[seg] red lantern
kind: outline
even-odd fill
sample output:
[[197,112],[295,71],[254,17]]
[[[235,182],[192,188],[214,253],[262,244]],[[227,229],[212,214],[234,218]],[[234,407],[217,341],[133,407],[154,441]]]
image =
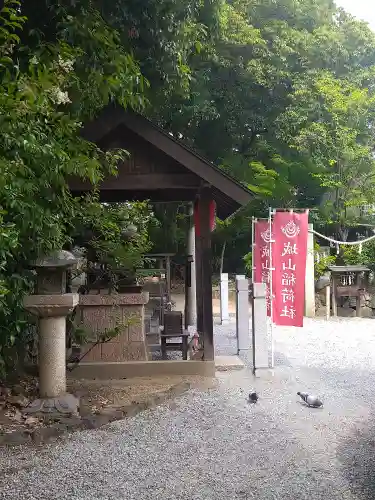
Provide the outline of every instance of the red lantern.
[[[215,229],[216,225],[216,204],[214,200],[211,200],[209,206],[209,212],[210,228],[211,232]],[[194,219],[195,231],[197,236],[200,236],[200,227],[199,214],[200,206],[199,202],[196,202],[194,206]]]

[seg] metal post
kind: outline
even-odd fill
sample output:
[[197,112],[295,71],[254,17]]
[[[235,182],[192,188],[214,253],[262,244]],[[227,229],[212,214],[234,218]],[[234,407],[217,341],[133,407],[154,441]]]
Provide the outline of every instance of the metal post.
[[307,247],[306,261],[305,284],[305,317],[315,317],[315,287],[314,264],[314,243],[313,224],[308,224]]
[[241,275],[242,276],[236,276],[236,325],[237,347],[237,351],[238,355],[242,350],[249,350],[250,346],[249,325],[249,284],[248,279]]
[[270,320],[269,325],[270,323],[270,333],[271,355],[271,367],[275,366],[274,365],[274,352],[273,329],[273,264],[272,247],[273,239],[272,234],[273,236],[272,225],[272,215],[276,212],[269,206],[269,226],[270,236],[269,240],[270,250],[269,255],[270,253],[270,292],[269,290],[270,298],[270,309],[271,313]]
[[255,224],[257,221],[257,219],[253,217],[252,218],[252,269],[251,278],[252,284],[254,281],[254,273],[255,269],[254,262],[254,249],[256,245],[255,241]]
[[267,320],[266,288],[266,283],[252,283],[252,332],[253,354],[253,371],[259,368],[268,368],[269,363],[268,356]]

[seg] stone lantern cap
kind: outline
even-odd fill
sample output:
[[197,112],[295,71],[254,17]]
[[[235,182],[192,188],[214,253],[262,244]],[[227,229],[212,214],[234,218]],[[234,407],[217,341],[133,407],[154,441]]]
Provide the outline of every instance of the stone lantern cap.
[[71,252],[65,250],[61,250],[53,253],[47,256],[44,256],[36,260],[31,263],[31,267],[36,268],[34,269],[42,268],[51,270],[56,269],[68,268],[73,267],[77,264],[78,260]]
[[59,250],[47,256],[42,257],[30,264],[36,270],[36,295],[63,294],[66,292],[67,272],[70,268],[77,266],[78,260],[72,253],[64,250]]

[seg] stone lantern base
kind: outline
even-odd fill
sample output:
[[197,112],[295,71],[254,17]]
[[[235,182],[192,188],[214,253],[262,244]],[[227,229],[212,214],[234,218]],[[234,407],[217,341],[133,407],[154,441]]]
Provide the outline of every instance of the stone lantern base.
[[40,398],[35,400],[28,406],[23,410],[23,413],[28,414],[58,415],[78,415],[79,411],[79,399],[68,393],[66,393],[54,398]]
[[79,400],[72,395],[66,393],[66,317],[78,304],[79,294],[70,294],[54,295],[31,295],[24,298],[24,308],[39,318],[39,391],[40,397],[25,409],[25,413],[66,414],[77,414],[79,406]]

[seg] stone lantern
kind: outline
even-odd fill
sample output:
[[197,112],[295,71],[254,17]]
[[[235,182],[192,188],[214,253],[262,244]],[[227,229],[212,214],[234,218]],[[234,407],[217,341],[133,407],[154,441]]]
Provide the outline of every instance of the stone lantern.
[[67,271],[77,264],[77,259],[68,251],[58,251],[51,255],[37,260],[31,265],[36,271],[36,285],[35,294],[26,296],[24,300],[25,309],[39,318],[39,347],[38,351],[39,365],[39,398],[28,406],[26,410],[27,413],[61,413],[72,414],[78,411],[79,401],[74,396],[66,393],[66,318],[73,310],[79,302],[79,294],[65,293],[66,289]]
[[130,224],[121,232],[123,233],[121,233],[125,241],[130,240],[136,236],[138,232],[138,228],[134,224]]

